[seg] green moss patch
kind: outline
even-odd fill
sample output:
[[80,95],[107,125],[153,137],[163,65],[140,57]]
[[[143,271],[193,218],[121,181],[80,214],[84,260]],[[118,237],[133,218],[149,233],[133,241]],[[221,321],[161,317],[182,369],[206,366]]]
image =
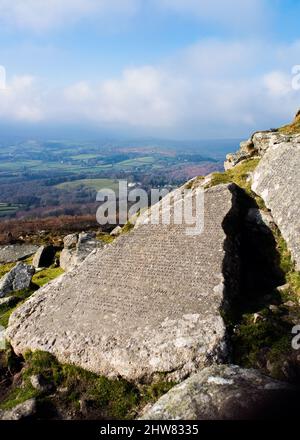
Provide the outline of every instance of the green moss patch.
[[0,266],[0,279],[8,273],[16,264],[17,263],[8,263],[10,264],[5,264]]
[[185,189],[190,190],[191,190],[197,187],[197,185],[202,183],[204,181],[205,177],[201,176],[199,176],[189,182],[185,185]]
[[249,187],[250,183],[248,180],[249,174],[253,172],[259,164],[260,160],[259,158],[253,158],[244,161],[237,165],[231,169],[222,173],[214,173],[213,178],[212,185],[214,185],[214,182],[219,183],[224,183],[233,182],[242,188]]
[[64,271],[60,268],[51,267],[43,270],[37,273],[33,276],[32,281],[36,286],[42,287],[55,279],[64,273]]
[[[80,418],[80,401],[86,401],[91,412],[99,419],[133,419],[147,403],[155,401],[168,391],[175,384],[162,381],[154,384],[137,386],[122,379],[110,379],[91,373],[73,365],[60,364],[55,357],[48,353],[38,351],[26,353],[22,373],[22,385],[13,388],[0,405],[0,409],[10,409],[30,398],[35,397],[39,402],[60,408],[67,409]],[[54,389],[50,392],[44,394],[33,389],[30,379],[32,375],[42,375],[45,382],[51,384]]]
[[116,238],[110,235],[111,234],[100,233],[98,235],[97,233],[97,238],[100,242],[101,241],[106,244],[111,244],[115,239]]
[[22,303],[26,300],[33,294],[36,289],[34,286],[32,288],[23,290],[22,291],[14,292],[13,296],[17,299],[16,300],[17,305],[9,306],[8,305],[4,305],[0,306],[0,325],[6,328],[8,324],[9,319],[14,310]]
[[7,399],[3,404],[0,404],[0,409],[5,410],[9,410],[22,403],[30,399],[38,397],[39,393],[30,385],[26,385],[21,387],[16,388],[12,391]]
[[249,179],[250,174],[255,170],[259,163],[260,159],[253,158],[255,159],[249,159],[244,161],[233,168],[225,172],[221,173],[213,173],[211,182],[208,185],[208,187],[211,187],[222,184],[234,183],[245,190],[248,194],[256,200],[257,196],[252,192],[251,187],[251,179]]
[[238,326],[233,336],[234,350],[234,360],[240,365],[246,368],[255,368],[266,367],[267,360],[274,360],[274,355],[284,354],[291,351],[291,342],[292,338],[290,326],[280,319],[274,317],[268,309],[260,310],[258,319],[256,323],[253,314],[243,315],[242,321]]
[[126,234],[133,230],[135,225],[129,221],[124,225],[124,227],[122,229],[122,234]]

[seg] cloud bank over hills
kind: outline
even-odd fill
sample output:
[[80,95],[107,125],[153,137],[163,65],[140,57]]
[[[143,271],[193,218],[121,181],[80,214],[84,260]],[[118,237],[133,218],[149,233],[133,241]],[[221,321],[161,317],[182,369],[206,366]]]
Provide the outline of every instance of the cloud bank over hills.
[[[87,50],[91,50],[90,60],[95,59],[95,63],[87,66],[93,73],[92,77],[74,74],[74,65],[65,65],[65,75],[73,79],[59,84],[49,70],[49,78],[40,76],[31,66],[31,59],[23,66],[22,74],[8,71],[7,89],[0,92],[0,116],[2,120],[36,123],[52,123],[56,121],[76,124],[107,125],[117,130],[124,128],[149,134],[174,136],[183,138],[240,136],[254,128],[269,128],[270,124],[289,119],[299,105],[300,91],[292,89],[292,67],[300,62],[300,41],[295,35],[287,41],[278,34],[270,34],[269,30],[276,19],[268,1],[259,0],[239,2],[235,0],[218,1],[170,0],[144,2],[137,0],[108,1],[82,0],[46,1],[42,9],[40,1],[34,0],[9,2],[5,0],[0,0],[0,15],[6,39],[15,39],[17,34],[19,42],[41,40],[44,45],[59,46],[62,36],[68,26],[69,51],[79,58],[85,47],[76,40],[75,33],[86,38],[88,31],[81,26],[99,26],[105,21],[107,25],[97,47],[98,40],[84,40]],[[168,29],[174,29],[174,38],[181,41],[153,63],[147,62],[141,54],[131,57],[132,46],[144,43],[136,41],[124,45],[128,53],[124,58],[124,46],[118,49],[118,44],[136,29],[136,35],[146,36],[139,28],[150,19],[159,27],[168,19]],[[104,47],[103,39],[117,41],[115,56],[123,60],[112,73],[104,75],[100,65],[96,61]],[[175,34],[178,21],[186,26],[192,23],[197,35],[192,35],[189,42],[183,41]],[[153,42],[154,49],[159,53],[165,37],[160,33],[158,40]],[[256,36],[245,28],[244,17],[256,31]],[[15,43],[14,50],[18,50],[19,45]],[[31,49],[27,49],[29,58]]]

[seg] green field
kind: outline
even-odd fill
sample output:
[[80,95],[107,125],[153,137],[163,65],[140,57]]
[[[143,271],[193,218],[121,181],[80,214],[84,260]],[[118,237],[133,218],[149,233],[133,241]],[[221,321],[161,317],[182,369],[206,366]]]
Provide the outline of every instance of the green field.
[[111,169],[115,166],[112,164],[91,166],[76,164],[71,164],[59,162],[52,162],[44,163],[41,161],[17,161],[15,162],[4,162],[0,164],[0,175],[3,173],[13,173],[10,175],[16,175],[21,173],[25,171],[29,171],[32,173],[46,173],[52,171],[63,172],[67,174],[79,174],[77,173],[93,174],[98,173],[104,170]]
[[155,162],[155,158],[154,157],[150,157],[146,156],[148,157],[142,157],[128,160],[121,162],[120,162],[116,165],[121,168],[127,167],[131,168],[132,167],[141,167],[147,165],[151,165]]
[[19,210],[20,206],[21,205],[16,205],[4,203],[0,203],[0,217],[5,217],[5,216],[13,214]]
[[59,189],[72,191],[83,187],[97,191],[108,188],[113,190],[116,191],[118,190],[118,181],[111,179],[84,179],[80,180],[76,180],[62,183],[61,184],[55,186]]
[[[169,146],[158,147],[152,144],[140,145],[139,141],[128,142],[118,145],[113,141],[85,141],[52,140],[48,141],[32,140],[25,140],[13,144],[0,146],[0,179],[1,201],[10,203],[1,203],[0,208],[0,220],[18,215],[22,213],[22,217],[29,217],[32,210],[33,216],[54,216],[65,214],[82,213],[85,203],[89,212],[96,198],[96,192],[106,189],[111,189],[118,195],[118,180],[122,179],[137,183],[148,190],[152,184],[162,186],[170,184],[176,186],[192,177],[197,173],[197,169],[190,171],[191,165],[207,164],[207,158],[203,159],[198,153],[185,153],[185,143],[180,151]],[[212,171],[220,171],[222,168],[220,164]],[[212,172],[211,165],[207,171]]]
[[76,160],[82,160],[97,159],[99,156],[95,154],[78,154],[80,155],[71,156],[71,159]]

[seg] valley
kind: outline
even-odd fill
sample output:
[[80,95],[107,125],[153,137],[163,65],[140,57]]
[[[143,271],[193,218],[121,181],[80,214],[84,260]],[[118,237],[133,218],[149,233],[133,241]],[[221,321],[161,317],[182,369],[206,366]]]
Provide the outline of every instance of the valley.
[[[52,140],[48,141],[32,140],[10,142],[2,140],[0,147],[0,220],[16,218],[16,219],[57,217],[64,215],[75,216],[94,215],[96,210],[95,200],[97,191],[106,188],[116,190],[120,179],[127,180],[132,187],[138,186],[148,191],[152,188],[175,188],[197,175],[202,175],[221,170],[226,153],[235,145],[235,141],[224,140],[191,142],[165,141],[94,141],[90,142],[61,140]],[[216,148],[211,149],[212,143]]]

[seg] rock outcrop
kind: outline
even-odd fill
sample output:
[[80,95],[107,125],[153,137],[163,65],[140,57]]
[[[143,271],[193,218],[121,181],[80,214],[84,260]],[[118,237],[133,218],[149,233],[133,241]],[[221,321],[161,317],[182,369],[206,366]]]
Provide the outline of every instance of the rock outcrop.
[[296,397],[299,390],[285,383],[280,382],[263,375],[256,370],[248,370],[230,365],[221,365],[206,368],[175,387],[165,395],[149,410],[143,415],[142,419],[149,420],[243,420],[277,418],[275,417],[285,418],[288,408],[296,412],[292,405],[297,403]]
[[67,272],[70,271],[80,264],[87,258],[90,253],[99,248],[103,247],[103,243],[96,239],[96,233],[87,233],[83,232],[79,234],[73,234],[69,235],[64,238],[64,248],[61,253],[60,260],[60,265],[63,270]]
[[[229,154],[225,163],[225,170],[229,170],[235,167],[239,163],[254,157],[260,158],[260,162],[252,178],[252,191],[262,198],[266,206],[270,211],[274,222],[278,227],[283,237],[287,243],[289,249],[296,264],[296,270],[300,270],[300,222],[299,218],[300,206],[299,196],[300,192],[300,127],[299,123],[300,119],[298,112],[293,123],[278,130],[263,131],[254,133],[252,137],[247,141],[241,143],[239,151],[233,154]],[[263,217],[262,221],[266,220],[266,214],[261,213]]]
[[150,380],[158,373],[165,373],[168,378],[180,380],[202,368],[215,362],[224,362],[228,355],[227,334],[221,311],[230,296],[235,294],[238,287],[239,268],[237,264],[239,211],[237,207],[238,190],[234,185],[221,185],[205,190],[205,226],[203,234],[192,236],[186,234],[187,225],[139,224],[128,234],[123,235],[102,250],[91,254],[79,267],[40,290],[12,314],[6,335],[17,354],[32,350],[43,350],[53,354],[63,363],[73,363],[86,369],[107,376],[121,376],[131,381]]
[[38,250],[38,246],[33,245],[29,244],[16,244],[12,245],[0,246],[0,264],[4,264],[17,262],[18,261],[23,260],[33,255]]
[[231,169],[244,160],[255,157],[263,157],[270,148],[279,144],[286,143],[300,143],[300,134],[289,135],[285,134],[275,131],[267,131],[265,132],[259,132],[255,133],[249,140],[241,143],[238,152],[227,155],[225,165],[224,163],[225,170]]
[[33,261],[32,263],[35,268],[42,268],[49,267],[53,262],[55,255],[56,251],[54,246],[50,245],[46,246],[41,246],[37,251],[34,256]]
[[300,136],[298,141],[277,143],[269,147],[264,155],[255,171],[253,178],[252,190],[262,198],[267,208],[271,210],[275,222],[279,228],[291,252],[296,265],[297,270],[300,270],[300,201],[299,197],[300,191]]
[[2,298],[8,294],[26,289],[30,287],[31,281],[33,276],[35,272],[35,268],[34,267],[20,262],[9,272],[0,280],[0,298]]

